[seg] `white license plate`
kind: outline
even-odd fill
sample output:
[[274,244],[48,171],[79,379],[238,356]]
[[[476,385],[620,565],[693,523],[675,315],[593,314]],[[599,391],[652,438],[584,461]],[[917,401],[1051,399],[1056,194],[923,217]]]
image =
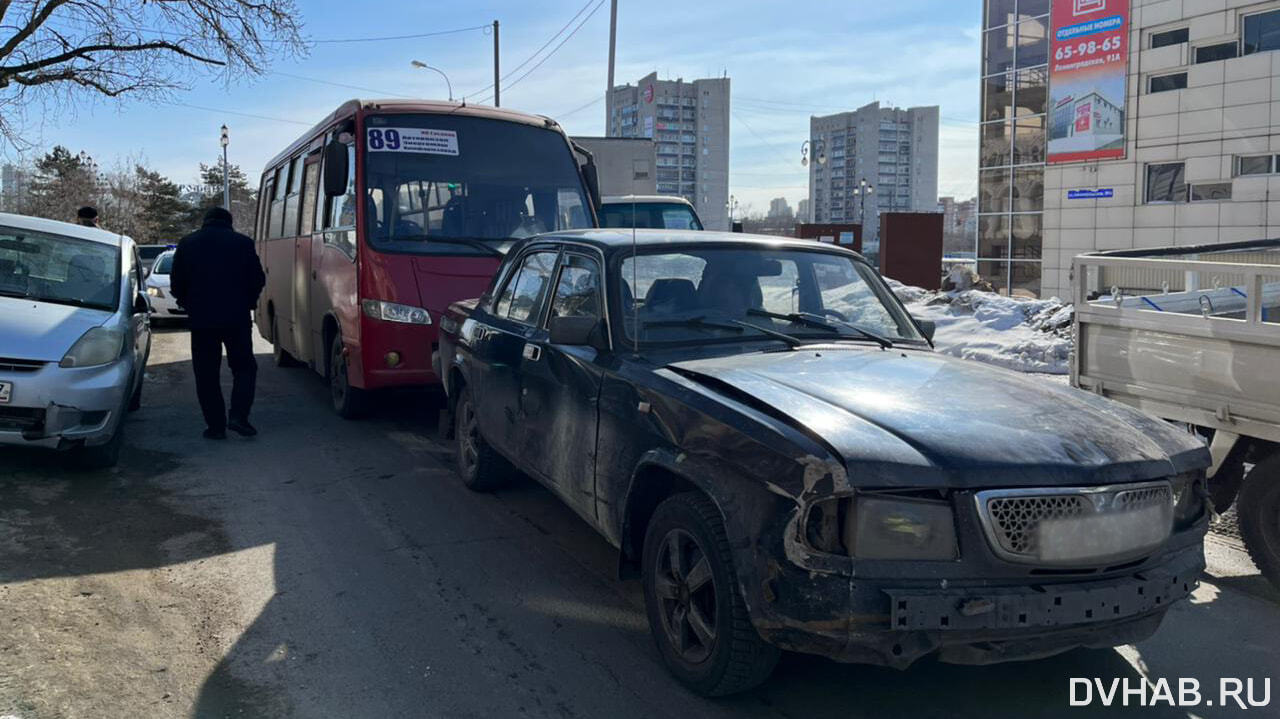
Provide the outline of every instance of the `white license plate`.
[[8,382],[0,382],[0,404],[6,404],[11,401],[12,391],[12,383]]

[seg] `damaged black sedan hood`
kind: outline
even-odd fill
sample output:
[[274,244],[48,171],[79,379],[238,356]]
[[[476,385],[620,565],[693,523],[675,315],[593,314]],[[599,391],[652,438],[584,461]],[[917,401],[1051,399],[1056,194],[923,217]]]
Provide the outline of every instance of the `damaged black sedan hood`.
[[955,488],[1010,486],[1063,486],[1132,481],[1169,476],[1209,465],[1209,455],[1201,442],[1180,429],[1115,402],[1047,380],[918,349],[881,350],[860,345],[841,344],[789,352],[760,352],[670,363],[666,369],[701,385],[709,394],[745,405],[789,424],[829,448],[847,464],[849,482],[855,486],[945,486]]

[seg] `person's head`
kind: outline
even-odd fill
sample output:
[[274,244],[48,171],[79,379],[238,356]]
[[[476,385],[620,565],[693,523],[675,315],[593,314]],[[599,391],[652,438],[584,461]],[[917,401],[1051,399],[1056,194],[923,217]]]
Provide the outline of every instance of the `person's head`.
[[207,225],[212,224],[222,224],[231,225],[233,221],[233,217],[231,213],[224,208],[215,206],[208,209],[205,214],[203,220],[203,224]]
[[93,206],[85,206],[78,209],[77,214],[77,222],[81,225],[91,227],[97,227],[98,223],[98,212]]

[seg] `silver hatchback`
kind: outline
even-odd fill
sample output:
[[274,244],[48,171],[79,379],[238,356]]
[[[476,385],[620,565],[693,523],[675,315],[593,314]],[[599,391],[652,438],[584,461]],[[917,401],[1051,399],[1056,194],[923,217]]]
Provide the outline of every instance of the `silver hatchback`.
[[92,467],[113,466],[119,459],[125,412],[138,408],[151,337],[142,273],[132,238],[103,230],[31,217],[0,213],[0,445],[17,445],[74,451],[82,464]]

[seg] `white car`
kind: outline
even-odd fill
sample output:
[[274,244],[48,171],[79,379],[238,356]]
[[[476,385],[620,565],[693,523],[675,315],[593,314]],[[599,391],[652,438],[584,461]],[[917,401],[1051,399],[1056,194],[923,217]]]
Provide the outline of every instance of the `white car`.
[[186,319],[187,314],[185,310],[179,307],[170,290],[170,276],[175,250],[167,250],[156,258],[145,281],[146,293],[151,303],[154,320]]
[[0,445],[75,451],[85,467],[114,466],[120,454],[125,412],[139,407],[150,342],[149,306],[142,284],[142,268],[131,238],[95,228],[0,212]]

